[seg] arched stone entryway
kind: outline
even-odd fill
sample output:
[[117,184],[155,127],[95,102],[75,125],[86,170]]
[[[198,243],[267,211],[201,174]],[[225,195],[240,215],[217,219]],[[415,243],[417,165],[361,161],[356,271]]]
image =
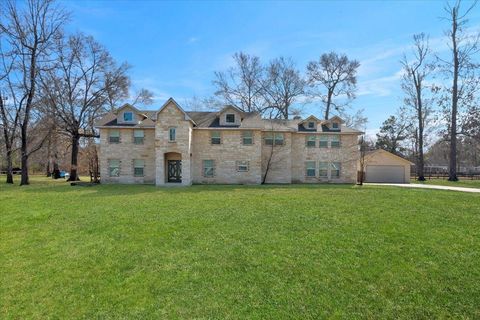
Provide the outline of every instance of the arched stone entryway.
[[165,183],[182,183],[182,154],[175,152],[169,152],[164,154],[164,161]]

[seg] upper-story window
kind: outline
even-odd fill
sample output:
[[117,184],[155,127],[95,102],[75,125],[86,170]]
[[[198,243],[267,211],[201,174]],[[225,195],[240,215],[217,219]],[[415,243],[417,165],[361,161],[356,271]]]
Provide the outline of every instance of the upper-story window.
[[242,134],[242,141],[243,145],[252,145],[253,143],[253,132],[251,131],[243,131]]
[[175,127],[171,127],[170,129],[169,127],[169,142],[175,142],[176,140],[176,129]]
[[143,144],[144,142],[144,130],[135,129],[134,131],[134,135],[133,140],[134,140],[134,144]]
[[332,125],[332,129],[339,129],[339,124],[335,122],[333,122]]
[[334,148],[339,148],[340,146],[340,136],[338,135],[332,135],[331,138],[331,147]]
[[133,112],[124,112],[123,115],[123,119],[125,122],[129,122],[133,121]]
[[284,143],[284,137],[283,133],[276,132],[276,133],[271,132],[267,132],[264,139],[266,145],[283,145]]
[[120,141],[120,131],[117,129],[110,129],[109,132],[109,143],[119,143]]
[[235,123],[235,114],[226,114],[226,123]]
[[308,128],[310,129],[314,129],[315,127],[315,123],[313,122],[308,122]]
[[319,140],[319,147],[322,148],[328,148],[328,136],[324,135],[320,135]]
[[306,146],[309,147],[315,147],[316,143],[316,136],[314,135],[309,135],[308,137],[307,135]]
[[211,144],[221,144],[221,133],[218,131],[211,131]]

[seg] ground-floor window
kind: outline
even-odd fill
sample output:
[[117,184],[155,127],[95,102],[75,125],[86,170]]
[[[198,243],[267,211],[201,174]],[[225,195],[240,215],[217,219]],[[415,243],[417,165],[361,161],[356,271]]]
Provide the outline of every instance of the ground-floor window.
[[337,162],[333,162],[332,164],[331,162],[331,178],[338,178],[340,177],[341,163]]
[[141,159],[137,159],[135,160],[134,161],[134,176],[137,177],[143,177],[144,175],[144,171],[145,161]]
[[108,161],[109,169],[109,176],[112,177],[119,177],[120,173],[120,160],[112,159]]
[[203,176],[206,177],[213,177],[215,173],[215,164],[214,160],[203,160]]
[[328,163],[326,162],[320,162],[319,165],[319,177],[324,178],[328,178]]
[[249,171],[249,161],[236,161],[236,167],[238,172],[245,172]]
[[306,173],[305,173],[307,177],[315,177],[316,175],[316,162],[314,161],[306,161]]

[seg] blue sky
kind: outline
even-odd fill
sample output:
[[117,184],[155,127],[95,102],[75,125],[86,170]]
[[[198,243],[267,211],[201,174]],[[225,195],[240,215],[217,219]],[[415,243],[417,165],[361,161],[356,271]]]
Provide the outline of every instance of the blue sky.
[[[338,51],[360,61],[361,65],[358,76],[358,97],[352,105],[352,112],[362,107],[369,119],[367,130],[372,134],[385,119],[401,105],[400,76],[400,60],[404,51],[408,51],[412,35],[421,32],[429,33],[433,49],[440,51],[445,50],[443,32],[449,26],[439,18],[443,15],[443,1],[370,1],[248,2],[244,1],[226,2],[215,1],[175,2],[153,1],[67,1],[63,3],[73,14],[70,31],[79,31],[90,34],[107,47],[118,61],[127,61],[132,65],[131,76],[135,87],[151,89],[155,94],[155,104],[149,108],[157,108],[170,96],[174,97],[180,104],[193,96],[206,97],[213,95],[213,71],[224,70],[231,66],[233,53],[241,51],[259,56],[264,61],[280,56],[291,56],[297,63],[298,68],[303,72],[307,63],[318,58],[323,52]],[[480,28],[480,6],[470,15],[470,26]],[[312,114],[320,115],[320,108],[315,105],[308,105],[303,115]]]

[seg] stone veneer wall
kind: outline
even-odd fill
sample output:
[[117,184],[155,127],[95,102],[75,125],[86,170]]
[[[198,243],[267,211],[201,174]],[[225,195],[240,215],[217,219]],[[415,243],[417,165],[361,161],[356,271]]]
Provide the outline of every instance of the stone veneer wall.
[[[185,115],[172,101],[160,111],[157,116],[155,140],[155,150],[154,152],[156,160],[156,185],[163,185],[167,184],[165,170],[165,154],[172,152],[181,154],[182,166],[182,185],[189,185],[192,183],[191,176],[191,158],[192,124],[189,120],[185,120]],[[169,128],[174,127],[176,128],[176,142],[169,142]]]
[[[291,169],[292,163],[292,133],[288,132],[283,132],[284,138],[284,145],[273,146],[265,144],[264,139],[262,139],[262,177],[267,174],[265,183],[292,183],[292,173]],[[272,131],[261,132],[263,137]],[[266,172],[269,158],[271,158],[268,172]]]
[[[193,183],[232,184],[257,184],[261,183],[261,132],[258,130],[253,130],[253,145],[242,145],[242,130],[221,130],[221,144],[216,145],[212,145],[210,141],[210,135],[212,130],[206,130],[198,129],[193,131],[193,135],[192,150],[193,154],[192,161],[192,175]],[[214,177],[203,177],[203,160],[215,160],[215,173]],[[249,161],[249,172],[238,172],[236,166],[236,161]]]
[[[305,138],[313,133],[304,134],[296,133],[291,136],[293,136],[292,157],[292,183],[318,183],[322,182],[343,183],[355,183],[357,178],[357,162],[359,158],[358,144],[356,135],[341,135],[341,148],[319,148],[317,139],[315,147],[307,147]],[[319,162],[341,162],[340,178],[336,179],[322,178],[318,177]],[[316,161],[316,177],[306,177],[306,161]],[[317,134],[317,137],[322,134]]]
[[[101,180],[104,183],[155,183],[155,137],[153,128],[144,128],[144,144],[140,145],[133,144],[133,128],[123,128],[119,129],[120,133],[120,143],[112,144],[109,143],[109,129],[101,129],[100,130],[100,145],[99,160]],[[145,162],[144,173],[144,177],[134,177],[133,170],[133,159],[143,159]],[[110,177],[108,159],[117,159],[121,161],[120,166],[120,177]]]

